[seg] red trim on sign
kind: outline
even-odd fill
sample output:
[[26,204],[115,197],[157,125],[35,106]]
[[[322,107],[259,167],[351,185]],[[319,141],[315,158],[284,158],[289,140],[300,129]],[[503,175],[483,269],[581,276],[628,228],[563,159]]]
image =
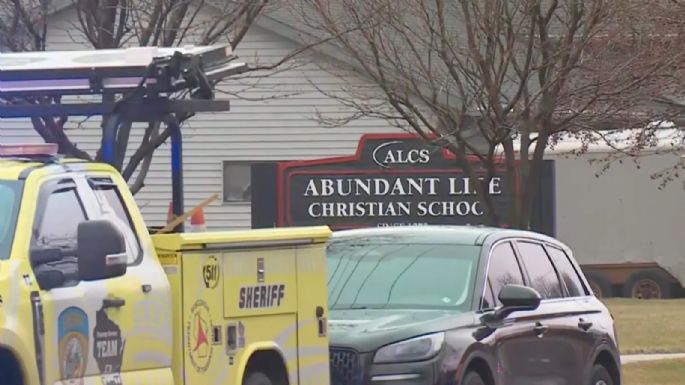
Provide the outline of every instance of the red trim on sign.
[[[412,133],[371,133],[361,135],[354,154],[350,155],[316,159],[281,162],[277,163],[277,226],[292,225],[290,207],[290,179],[292,175],[304,174],[317,175],[327,174],[332,176],[339,175],[360,174],[364,175],[369,174],[381,175],[429,172],[463,172],[462,168],[456,167],[448,169],[434,169],[368,170],[364,169],[360,170],[352,169],[304,171],[296,171],[288,174],[287,179],[284,180],[285,173],[294,168],[313,166],[353,163],[360,161],[368,141],[373,140],[415,140],[423,141],[422,136]],[[456,155],[443,147],[440,152],[444,161],[457,161]],[[496,172],[506,172],[504,157],[497,157],[496,166]],[[515,192],[519,191],[518,171],[515,169]],[[370,225],[333,225],[332,227],[367,227]],[[469,155],[466,160],[475,163],[479,162],[477,156]],[[483,168],[476,171],[476,175],[483,174],[487,171]],[[438,136],[429,133],[428,138],[434,139]],[[517,159],[515,163],[520,163]]]
[[[367,141],[372,140],[408,140],[412,139],[423,140],[420,136],[414,134],[404,133],[391,133],[389,134],[379,133],[373,134],[365,134],[361,136],[354,154],[352,155],[306,160],[298,160],[279,163],[283,165],[283,170],[294,167],[312,166],[334,164],[342,164],[355,162],[361,160],[363,151],[366,146]],[[443,148],[440,152],[444,160],[457,160],[456,156],[448,150]],[[467,156],[467,160],[476,162],[479,159],[475,156]]]

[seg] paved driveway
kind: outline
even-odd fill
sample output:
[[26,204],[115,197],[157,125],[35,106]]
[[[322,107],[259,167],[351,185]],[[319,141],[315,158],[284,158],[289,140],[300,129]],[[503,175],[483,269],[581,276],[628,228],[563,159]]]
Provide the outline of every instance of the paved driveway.
[[685,353],[676,353],[674,354],[638,354],[622,355],[621,360],[622,364],[645,361],[659,360],[668,359],[674,359],[685,358]]

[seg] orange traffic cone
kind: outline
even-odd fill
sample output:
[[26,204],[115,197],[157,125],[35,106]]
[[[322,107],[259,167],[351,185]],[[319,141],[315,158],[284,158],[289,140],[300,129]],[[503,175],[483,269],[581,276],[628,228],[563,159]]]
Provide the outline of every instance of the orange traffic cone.
[[191,223],[190,232],[202,232],[206,231],[206,226],[203,208],[199,207],[193,214],[191,217]]
[[170,201],[169,203],[167,217],[167,224],[171,223],[176,217],[173,212],[173,203]]

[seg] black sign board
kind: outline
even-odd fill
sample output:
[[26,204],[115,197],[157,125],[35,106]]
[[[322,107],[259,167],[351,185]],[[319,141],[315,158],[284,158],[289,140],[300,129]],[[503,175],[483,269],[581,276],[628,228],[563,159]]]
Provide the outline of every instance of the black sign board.
[[[487,223],[483,205],[475,191],[477,181],[471,180],[459,166],[453,154],[414,135],[408,134],[370,134],[362,136],[354,156],[255,165],[253,169],[252,187],[253,195],[253,227],[328,225],[334,229],[376,226],[416,225],[434,224],[475,225]],[[553,205],[546,201],[552,200],[553,168],[547,163],[541,185],[539,204],[547,203],[544,208],[538,205],[534,222],[538,222],[538,230],[549,234],[553,233],[552,225]],[[512,192],[504,165],[499,165],[489,184],[489,193],[498,212],[506,215],[511,204]],[[484,170],[476,170],[481,179],[485,176]]]

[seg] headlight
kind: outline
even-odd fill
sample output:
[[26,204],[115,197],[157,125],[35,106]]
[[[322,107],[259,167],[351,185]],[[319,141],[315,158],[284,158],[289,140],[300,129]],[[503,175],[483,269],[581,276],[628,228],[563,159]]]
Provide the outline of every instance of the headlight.
[[378,350],[374,358],[374,363],[386,363],[415,361],[429,359],[439,352],[444,342],[445,333],[436,333],[434,334],[426,335],[385,346]]

